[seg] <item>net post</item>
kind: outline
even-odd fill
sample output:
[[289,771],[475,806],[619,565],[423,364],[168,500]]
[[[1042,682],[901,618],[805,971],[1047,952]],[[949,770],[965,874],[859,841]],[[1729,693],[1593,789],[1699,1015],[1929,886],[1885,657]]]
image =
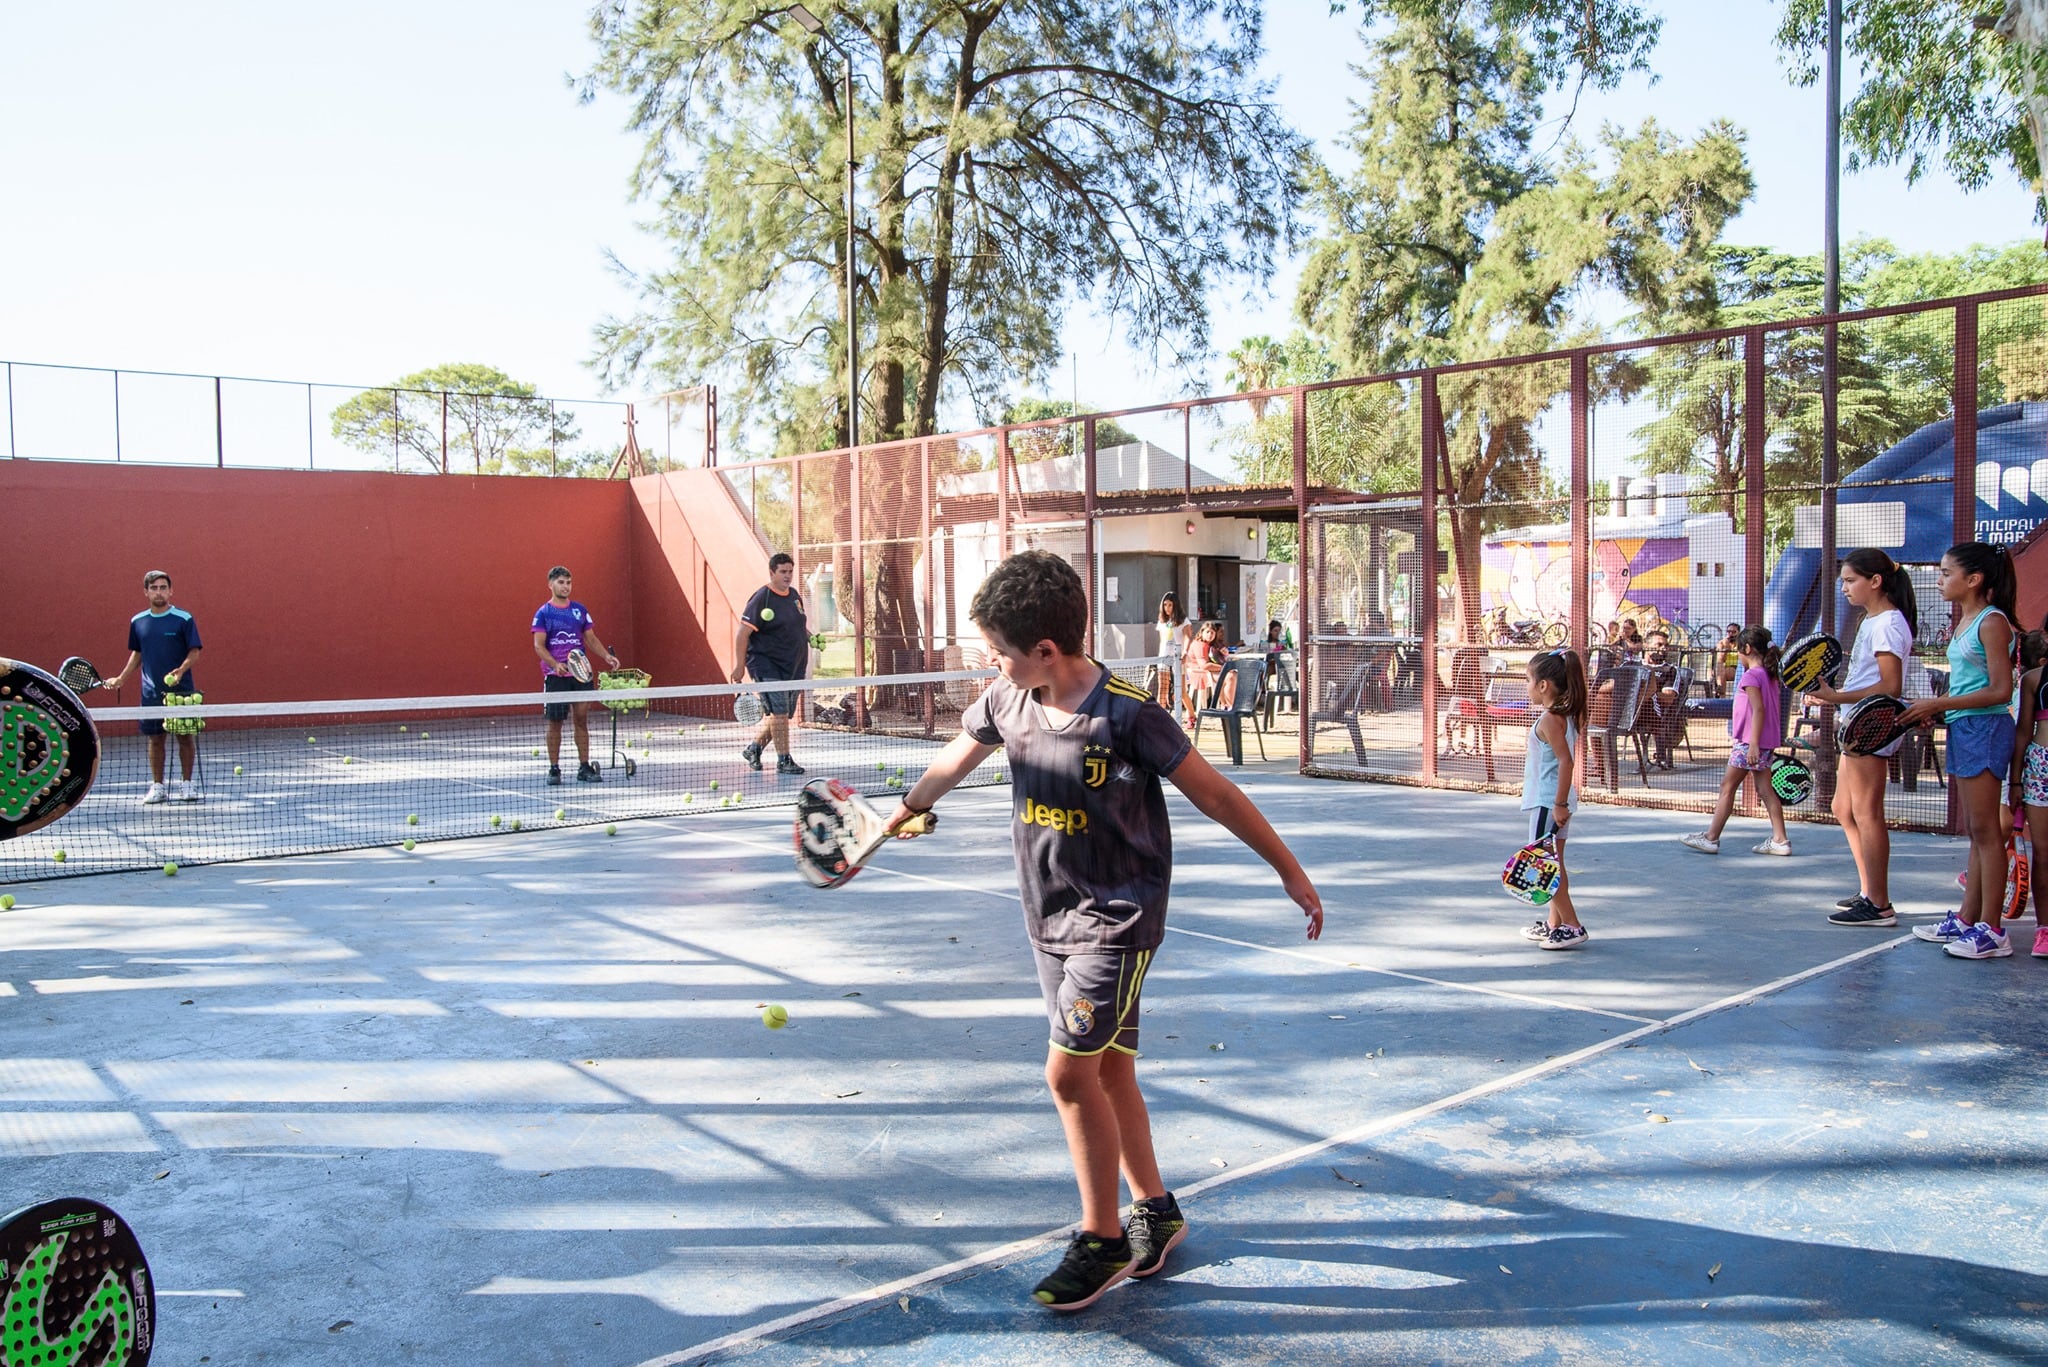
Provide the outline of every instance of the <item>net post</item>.
[[1436,730],[1438,698],[1438,577],[1437,573],[1438,537],[1437,444],[1441,436],[1438,411],[1437,374],[1434,370],[1425,372],[1421,380],[1421,516],[1418,531],[1418,563],[1414,595],[1420,602],[1420,633],[1422,637],[1421,723],[1422,777],[1427,783],[1437,780]]
[[1745,625],[1759,625],[1763,622],[1766,567],[1766,525],[1765,484],[1766,407],[1765,334],[1762,328],[1754,328],[1744,335],[1743,453],[1745,494],[1744,601]]
[[1096,528],[1097,508],[1097,420],[1091,415],[1084,422],[1083,556],[1086,564],[1085,586],[1089,608],[1089,620],[1086,640],[1090,653],[1100,655],[1099,626],[1101,615],[1098,594],[1097,552],[1098,548]]
[[[920,443],[920,554],[925,566],[921,611],[922,639],[921,671],[928,672],[937,668],[933,658],[933,591],[934,569],[932,550],[932,475],[931,442],[927,439]],[[934,736],[936,727],[934,686],[928,682],[922,686],[924,731],[927,738]]]

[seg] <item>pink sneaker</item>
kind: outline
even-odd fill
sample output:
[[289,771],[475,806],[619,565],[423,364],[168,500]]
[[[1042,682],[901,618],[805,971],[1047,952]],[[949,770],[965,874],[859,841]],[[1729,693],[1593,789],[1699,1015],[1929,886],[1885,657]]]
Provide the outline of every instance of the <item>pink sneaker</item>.
[[2048,959],[2048,926],[2040,926],[2037,930],[2031,953],[2032,957],[2044,959]]

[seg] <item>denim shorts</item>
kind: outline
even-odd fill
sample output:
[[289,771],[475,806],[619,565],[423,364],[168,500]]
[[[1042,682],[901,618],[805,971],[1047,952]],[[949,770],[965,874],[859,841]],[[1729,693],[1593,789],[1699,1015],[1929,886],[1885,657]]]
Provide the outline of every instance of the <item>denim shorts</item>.
[[1951,778],[1962,779],[1988,773],[2001,781],[2005,779],[2013,756],[2016,733],[2015,721],[2009,714],[2002,711],[1995,714],[1962,716],[1948,723],[1948,771]]

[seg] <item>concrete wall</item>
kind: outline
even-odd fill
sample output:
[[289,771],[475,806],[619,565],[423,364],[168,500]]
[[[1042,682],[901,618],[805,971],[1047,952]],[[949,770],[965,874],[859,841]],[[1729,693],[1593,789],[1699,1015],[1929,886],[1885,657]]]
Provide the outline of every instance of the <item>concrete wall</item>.
[[770,552],[716,470],[693,469],[636,478],[629,483],[633,507],[633,556],[637,571],[636,620],[646,640],[639,666],[652,674],[658,684],[719,682],[727,678],[733,665],[732,644],[740,609],[767,578],[766,561]]
[[[625,485],[608,481],[190,468],[0,460],[0,507],[5,509],[11,579],[0,605],[0,653],[52,668],[68,655],[84,655],[110,676],[124,663],[127,620],[144,608],[143,571],[161,567],[174,577],[174,603],[194,613],[206,645],[197,676],[208,701],[279,701],[527,690],[539,686],[527,626],[547,592],[545,571],[556,562],[568,564],[603,639],[632,665],[653,646],[636,624],[635,508]],[[660,632],[680,634],[675,594],[658,590],[646,595]],[[120,700],[139,700],[132,682]]]

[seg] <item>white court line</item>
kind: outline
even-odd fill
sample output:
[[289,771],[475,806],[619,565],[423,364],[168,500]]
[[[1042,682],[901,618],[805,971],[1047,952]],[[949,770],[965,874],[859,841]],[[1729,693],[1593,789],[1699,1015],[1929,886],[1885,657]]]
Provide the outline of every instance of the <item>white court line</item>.
[[[1442,980],[1418,974],[1333,959],[1301,951],[1240,940],[1168,924],[1167,932],[1283,956],[1302,959],[1341,972],[1354,971],[1385,976],[1446,989],[1498,997],[1548,1008],[1598,1015],[1645,1025],[1662,1023],[1656,1018],[1618,1012],[1592,1006],[1481,985]],[[867,866],[862,870],[1015,902],[1020,900],[1017,893],[1001,891],[949,879],[878,866]],[[767,845],[752,839],[706,831],[701,833],[712,838],[760,850],[787,853],[784,847]]]
[[[1417,1107],[1355,1127],[1180,1189],[1190,1199],[1221,1187],[1322,1153],[1396,1130],[1423,1119],[1568,1068],[1637,1041],[1749,1003],[1911,942],[1911,935],[1901,935],[1822,964],[1545,1061]],[[1069,1236],[1077,1227],[1071,1224],[850,1295],[662,1357],[647,1360],[638,1367],[690,1367],[759,1345],[786,1333],[932,1285],[959,1280],[972,1273],[1036,1251]]]

